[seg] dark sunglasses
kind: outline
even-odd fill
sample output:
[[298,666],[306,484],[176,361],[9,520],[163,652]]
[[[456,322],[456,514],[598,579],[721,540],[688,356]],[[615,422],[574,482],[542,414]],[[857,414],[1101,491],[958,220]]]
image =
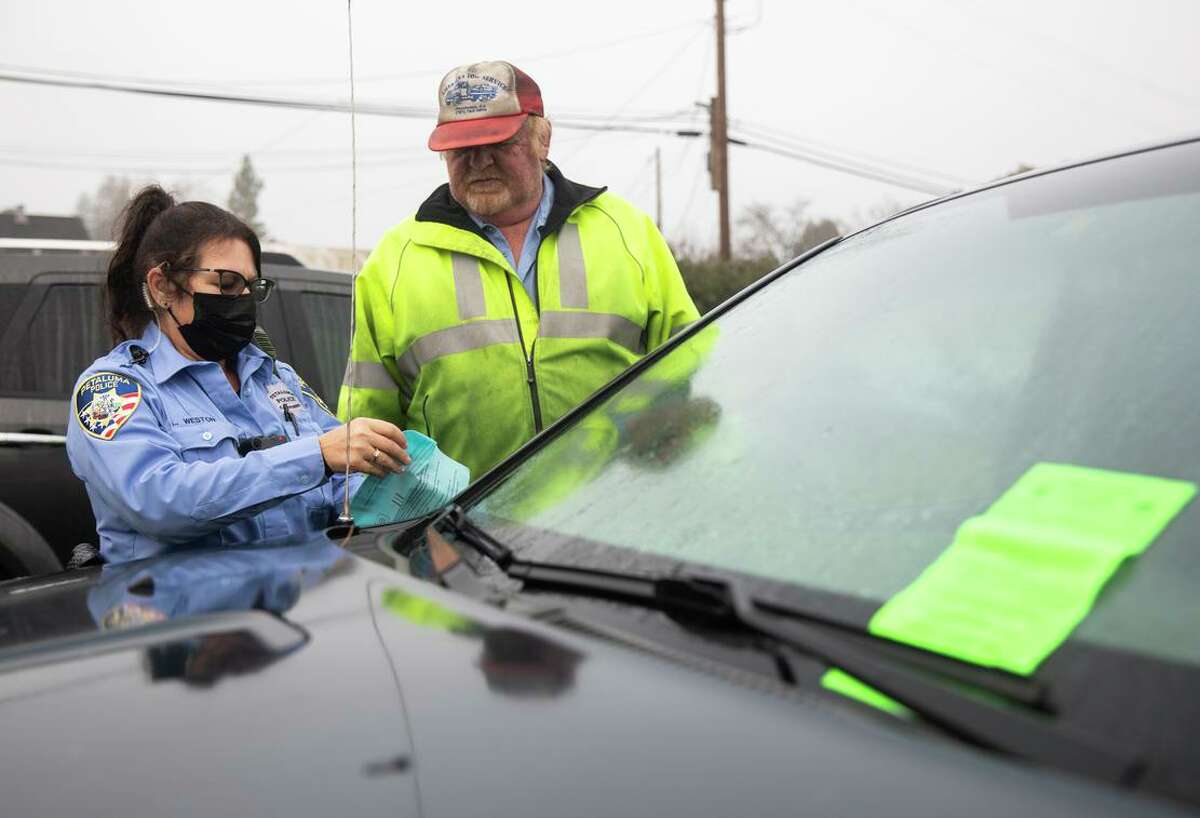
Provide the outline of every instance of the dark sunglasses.
[[217,273],[220,292],[221,296],[236,297],[250,292],[256,302],[262,303],[267,300],[277,283],[273,280],[257,276],[254,280],[248,280],[240,273],[233,270],[217,268],[189,268],[173,271],[180,273],[209,272]]

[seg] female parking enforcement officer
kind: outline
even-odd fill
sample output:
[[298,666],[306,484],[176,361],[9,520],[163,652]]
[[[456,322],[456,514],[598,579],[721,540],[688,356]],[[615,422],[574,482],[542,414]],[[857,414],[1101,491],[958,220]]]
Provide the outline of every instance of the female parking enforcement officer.
[[[256,324],[256,306],[268,297],[275,283],[260,276],[261,250],[256,234],[235,216],[209,203],[177,203],[158,186],[141,190],[125,209],[121,239],[107,271],[108,317],[117,347],[93,363],[79,378],[71,401],[67,449],[74,472],[85,482],[95,515],[102,554],[111,562],[143,558],[177,546],[260,544],[307,538],[334,521],[344,495],[347,458],[352,471],[381,476],[409,462],[403,432],[388,422],[367,418],[352,421],[348,434],[293,370],[250,343]],[[351,491],[362,478],[351,479]]]

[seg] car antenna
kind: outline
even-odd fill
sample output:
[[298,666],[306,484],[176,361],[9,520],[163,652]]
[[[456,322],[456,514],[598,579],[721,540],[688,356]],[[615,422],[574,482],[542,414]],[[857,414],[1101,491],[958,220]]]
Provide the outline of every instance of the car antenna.
[[[355,331],[357,260],[357,162],[356,139],[356,111],[353,50],[352,0],[347,0],[347,16],[349,73],[352,173],[351,220],[351,269],[352,275],[350,305],[350,342],[348,356],[352,357]],[[354,520],[351,512],[350,481],[350,451],[351,445],[350,426],[353,419],[354,367],[348,367],[347,375],[349,382],[345,391],[347,404],[345,482],[342,512],[337,521],[339,525],[346,526],[347,531],[342,546],[347,544],[355,529]]]

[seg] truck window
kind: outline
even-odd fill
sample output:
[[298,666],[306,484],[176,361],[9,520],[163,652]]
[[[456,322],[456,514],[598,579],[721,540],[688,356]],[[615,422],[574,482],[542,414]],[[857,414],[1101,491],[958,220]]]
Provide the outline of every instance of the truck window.
[[312,384],[331,407],[336,405],[349,351],[350,325],[350,293],[343,294],[303,292],[300,298],[304,314],[306,329],[311,336],[315,357],[317,383]]
[[60,284],[50,286],[18,343],[5,345],[0,350],[0,383],[4,392],[67,399],[78,376],[87,366],[111,347],[104,320],[100,286],[85,284]]
[[27,284],[0,284],[0,328],[7,327],[20,304],[27,290]]

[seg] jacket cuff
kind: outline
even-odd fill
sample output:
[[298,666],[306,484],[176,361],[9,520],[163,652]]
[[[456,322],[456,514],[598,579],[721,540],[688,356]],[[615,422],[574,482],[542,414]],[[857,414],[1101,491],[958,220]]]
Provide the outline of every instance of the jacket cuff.
[[260,453],[268,462],[274,485],[288,494],[299,494],[318,486],[326,480],[326,467],[317,437],[306,437],[264,450]]

